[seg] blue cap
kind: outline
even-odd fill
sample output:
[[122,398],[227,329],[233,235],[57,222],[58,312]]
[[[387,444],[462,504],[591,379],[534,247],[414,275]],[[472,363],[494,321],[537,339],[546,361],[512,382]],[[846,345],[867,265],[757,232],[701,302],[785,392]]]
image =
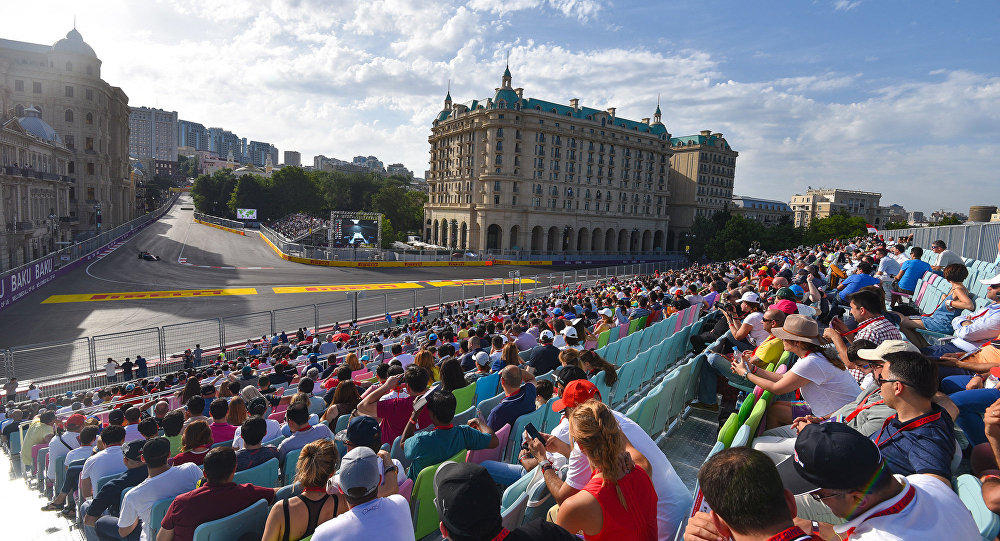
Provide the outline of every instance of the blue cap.
[[126,391],[131,391],[135,389],[135,385],[130,383],[125,387]]
[[553,315],[558,316],[562,315],[563,313],[562,309],[557,307],[553,311]]
[[795,295],[800,296],[804,294],[804,291],[802,287],[796,284],[792,284],[794,285],[789,286],[789,288]]
[[363,356],[359,359],[362,361],[370,361],[370,359],[369,355],[361,355]]
[[432,341],[437,340],[437,335],[433,333],[432,333],[428,335],[428,340]]
[[309,359],[312,360],[316,360],[318,356],[317,355],[316,353],[312,353],[309,355]]

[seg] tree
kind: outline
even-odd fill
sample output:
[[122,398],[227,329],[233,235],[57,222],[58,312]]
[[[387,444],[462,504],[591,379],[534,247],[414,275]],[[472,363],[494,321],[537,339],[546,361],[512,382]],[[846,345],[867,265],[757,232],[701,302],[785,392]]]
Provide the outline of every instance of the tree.
[[904,221],[898,222],[887,222],[882,226],[882,230],[891,230],[906,229],[912,227],[911,225]]
[[229,210],[228,203],[235,187],[237,180],[229,170],[221,170],[209,175],[201,175],[197,177],[191,190],[193,200],[197,211],[215,216],[232,218],[236,215]]
[[257,209],[258,220],[268,220],[272,218],[274,213],[274,203],[271,193],[272,186],[268,179],[255,175],[244,175],[238,179],[227,204],[228,211],[235,216],[237,209],[242,208]]
[[954,225],[960,225],[965,222],[952,215],[948,215],[950,216],[946,216],[939,221],[935,224],[939,226]]

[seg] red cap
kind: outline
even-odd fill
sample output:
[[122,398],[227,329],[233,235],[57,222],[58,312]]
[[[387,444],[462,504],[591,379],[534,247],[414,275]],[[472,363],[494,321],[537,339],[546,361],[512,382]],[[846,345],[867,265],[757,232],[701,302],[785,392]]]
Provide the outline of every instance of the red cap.
[[789,315],[797,313],[797,304],[790,300],[784,299],[769,306],[769,309],[773,309],[778,310],[784,312]]
[[84,415],[77,413],[69,416],[64,424],[67,426],[82,426],[87,421]]
[[592,398],[596,398],[600,399],[600,392],[596,385],[588,380],[584,379],[580,379],[569,382],[564,389],[561,397],[554,402],[552,407],[555,412],[560,412],[569,407],[574,407],[584,403]]
[[322,388],[327,389],[331,389],[337,386],[339,381],[335,378],[329,378],[323,382],[322,387]]

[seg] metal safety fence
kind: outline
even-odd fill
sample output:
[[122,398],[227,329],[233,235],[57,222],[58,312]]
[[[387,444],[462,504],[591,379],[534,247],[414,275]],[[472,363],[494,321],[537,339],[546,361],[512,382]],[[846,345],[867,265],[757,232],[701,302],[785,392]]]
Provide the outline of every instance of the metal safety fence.
[[[135,362],[137,354],[145,359],[147,376],[152,377],[172,372],[184,366],[184,352],[200,346],[208,360],[223,354],[229,360],[234,359],[249,339],[269,338],[284,332],[292,335],[300,328],[314,330],[317,334],[326,335],[338,324],[354,323],[361,334],[379,331],[423,315],[425,309],[432,320],[447,303],[460,312],[470,306],[490,307],[505,294],[532,298],[550,293],[554,287],[592,286],[598,281],[612,276],[621,277],[650,273],[678,267],[674,262],[652,262],[531,275],[512,270],[506,278],[494,278],[428,281],[433,287],[414,287],[401,290],[385,291],[370,290],[343,292],[341,298],[325,302],[252,313],[225,316],[48,343],[17,346],[0,350],[0,356],[6,377],[15,377],[23,384],[31,381],[47,396],[96,387],[109,382],[106,366],[109,358],[120,364],[127,358]],[[141,378],[139,370],[134,369],[133,374]]]
[[928,249],[933,241],[940,240],[945,242],[948,249],[963,257],[983,261],[991,262],[996,260],[998,255],[998,242],[1000,242],[1000,223],[972,223],[960,225],[913,228],[881,231],[882,235],[887,238],[896,238],[913,235],[913,245]]
[[195,219],[205,222],[233,229],[243,230],[245,226],[243,222],[214,216],[198,212],[194,212],[193,215]]

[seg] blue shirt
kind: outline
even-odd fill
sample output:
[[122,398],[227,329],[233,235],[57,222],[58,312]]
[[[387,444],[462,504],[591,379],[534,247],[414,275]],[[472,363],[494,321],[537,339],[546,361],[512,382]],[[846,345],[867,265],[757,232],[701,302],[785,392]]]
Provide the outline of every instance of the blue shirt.
[[409,477],[415,480],[420,471],[425,467],[439,463],[449,459],[463,450],[478,450],[487,448],[492,441],[493,435],[484,433],[467,425],[461,425],[448,428],[435,428],[414,434],[403,443],[404,456],[411,461],[409,468]]
[[506,424],[512,424],[519,416],[536,411],[536,406],[535,402],[536,396],[536,389],[534,385],[530,383],[524,383],[518,391],[512,395],[506,397],[498,404],[493,409],[490,413],[487,420],[487,425],[495,432],[499,430]]
[[889,418],[883,428],[870,436],[871,440],[876,442],[892,473],[905,476],[923,473],[939,475],[945,478],[952,478],[951,465],[956,449],[953,424],[950,416],[939,404],[932,404],[931,412],[902,424],[896,415]]
[[871,285],[875,285],[881,283],[878,279],[871,275],[862,273],[856,273],[847,277],[841,284],[845,287],[839,293],[839,298],[843,301],[847,301],[849,296],[863,288]]
[[922,260],[914,259],[909,259],[902,264],[902,269],[903,275],[898,284],[899,288],[911,292],[915,290],[917,281],[927,272],[932,270],[930,265]]

